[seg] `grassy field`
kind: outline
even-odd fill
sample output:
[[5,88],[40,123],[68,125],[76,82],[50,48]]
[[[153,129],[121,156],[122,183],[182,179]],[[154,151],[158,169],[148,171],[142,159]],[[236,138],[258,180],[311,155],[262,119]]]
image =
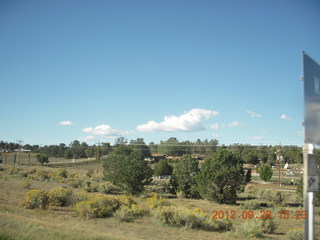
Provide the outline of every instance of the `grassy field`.
[[[246,239],[249,237],[239,234],[238,230],[247,222],[252,220],[244,218],[248,210],[244,210],[239,206],[246,201],[248,197],[253,197],[246,193],[241,193],[236,205],[222,205],[203,200],[198,200],[178,198],[167,199],[173,205],[171,206],[193,208],[198,208],[211,216],[213,211],[221,211],[235,214],[236,219],[231,220],[233,224],[233,231],[225,232],[212,232],[182,227],[175,227],[164,225],[155,219],[151,213],[132,222],[119,222],[115,217],[88,219],[75,214],[72,207],[49,208],[45,210],[39,209],[26,209],[20,205],[24,201],[27,192],[31,189],[42,189],[48,191],[53,188],[62,186],[73,190],[75,194],[82,192],[80,188],[72,188],[69,184],[55,181],[51,179],[40,181],[23,176],[23,171],[30,171],[34,166],[19,166],[22,172],[18,173],[14,173],[14,167],[9,164],[0,173],[0,239],[97,239],[199,239]],[[282,207],[276,204],[269,205],[253,211],[257,217],[261,212],[270,211],[278,227],[274,234],[263,234],[265,239],[286,239],[286,235],[290,228],[303,228],[303,219],[296,219],[294,213],[304,209],[295,205],[298,201],[294,191],[295,186],[283,186],[281,190],[285,196],[285,200]],[[96,175],[96,165],[94,161],[87,161],[77,164],[70,163],[70,159],[68,164],[63,166],[68,172],[85,176],[88,171],[94,174],[90,178],[100,178],[102,168],[100,165],[100,173]],[[39,165],[35,168],[48,171],[56,171],[62,165],[42,166]],[[317,207],[316,212],[316,234],[320,239],[320,223],[319,210]],[[135,201],[142,207],[148,208],[148,203],[146,199],[141,197],[134,197]],[[262,184],[256,183],[251,184],[260,188],[278,188],[277,184]],[[279,210],[288,210],[290,213],[290,219],[280,219]]]

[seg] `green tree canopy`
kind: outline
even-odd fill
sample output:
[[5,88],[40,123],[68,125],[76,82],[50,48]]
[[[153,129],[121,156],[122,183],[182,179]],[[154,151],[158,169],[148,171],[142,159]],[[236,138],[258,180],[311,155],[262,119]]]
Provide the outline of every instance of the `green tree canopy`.
[[37,161],[43,165],[45,163],[49,163],[49,157],[45,154],[37,154],[36,159],[37,157]]
[[152,157],[151,156],[151,154],[149,146],[145,144],[144,139],[142,138],[138,138],[135,140],[131,140],[130,143],[130,147],[131,145],[134,150],[139,150],[142,154],[144,158]]
[[215,202],[229,204],[235,204],[237,196],[237,192],[245,181],[242,159],[239,156],[239,155],[225,149],[217,151],[212,157],[207,158],[201,168],[200,173],[196,179],[198,187],[199,192],[202,197]]
[[263,165],[259,170],[260,178],[264,181],[269,181],[271,178],[273,174],[273,171],[270,165],[266,164],[267,165]]
[[199,172],[198,160],[192,159],[191,155],[184,155],[180,161],[177,164],[174,170],[172,178],[172,186],[176,186],[176,190],[183,193],[185,198],[197,198],[200,196],[199,195],[196,188],[196,182],[195,180],[196,176]]
[[156,165],[155,163],[154,174],[156,176],[171,175],[173,170],[173,167],[169,164],[167,159],[161,159]]
[[124,190],[131,194],[136,195],[140,193],[144,190],[144,186],[151,183],[152,179],[152,170],[149,166],[144,160],[144,158],[140,151],[134,150],[129,146],[120,144],[112,148],[112,150],[103,160],[104,173],[105,179],[120,187]]

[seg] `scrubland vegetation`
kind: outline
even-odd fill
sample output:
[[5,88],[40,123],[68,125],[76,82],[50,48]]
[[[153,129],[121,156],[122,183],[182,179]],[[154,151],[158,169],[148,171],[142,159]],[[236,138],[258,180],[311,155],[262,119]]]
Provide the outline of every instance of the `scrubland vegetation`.
[[[95,168],[95,164],[87,164],[84,171],[80,165],[78,170],[58,169],[38,166],[34,167],[23,166],[19,167],[5,167],[1,174],[0,222],[2,239],[142,239],[192,239],[196,238],[207,239],[232,239],[269,237],[273,239],[299,239],[303,225],[302,217],[296,219],[294,213],[299,210],[303,211],[303,207],[292,207],[289,203],[299,203],[299,198],[295,192],[282,192],[269,185],[250,184],[245,187],[243,192],[239,194],[236,205],[219,204],[202,199],[170,198],[165,198],[171,196],[166,189],[167,180],[156,180],[146,187],[144,192],[139,196],[128,196],[118,187],[109,182],[104,181],[102,175],[93,174],[91,170]],[[256,216],[260,216],[261,212],[270,211],[273,215],[271,219],[249,218],[244,219],[243,211],[253,211]],[[212,219],[213,211],[229,212],[234,210],[237,218],[233,219],[222,218]],[[279,211],[287,211],[291,213],[289,219],[280,219]],[[317,215],[316,222],[320,220]]]
[[[101,157],[101,161],[91,160],[67,161],[59,160],[59,164],[21,163],[18,167],[9,162],[0,172],[0,239],[248,239],[266,238],[271,239],[302,239],[304,219],[306,215],[301,203],[301,186],[285,185],[281,188],[274,182],[252,181],[251,171],[244,172],[242,156],[227,148],[217,149],[202,162],[189,155],[185,155],[177,160],[166,159],[156,163],[147,163],[141,151],[125,144],[114,147],[106,156]],[[170,180],[151,178],[155,172],[171,176]],[[316,207],[316,235],[320,236],[318,228],[320,223],[319,208]]]

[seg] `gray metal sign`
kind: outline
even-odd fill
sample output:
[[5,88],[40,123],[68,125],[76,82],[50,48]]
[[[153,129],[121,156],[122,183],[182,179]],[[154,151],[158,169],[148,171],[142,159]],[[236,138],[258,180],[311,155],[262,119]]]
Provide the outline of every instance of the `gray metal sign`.
[[318,190],[319,185],[318,176],[317,158],[316,155],[312,154],[308,154],[304,160],[306,164],[304,171],[306,171],[307,180],[306,178],[305,180],[307,184],[307,192],[317,192]]
[[303,63],[304,85],[304,101],[305,107],[304,105],[305,112],[304,117],[305,117],[304,121],[305,131],[305,142],[315,144],[320,146],[320,65],[304,52],[303,53]]

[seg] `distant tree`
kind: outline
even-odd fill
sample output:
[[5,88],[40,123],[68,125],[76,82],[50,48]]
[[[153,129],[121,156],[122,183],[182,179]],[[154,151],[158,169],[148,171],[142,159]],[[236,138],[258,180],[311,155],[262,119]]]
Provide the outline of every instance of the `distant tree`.
[[73,157],[72,151],[71,151],[70,147],[66,147],[68,148],[65,148],[64,154],[64,158],[68,159],[72,159]]
[[85,158],[86,156],[85,151],[88,147],[88,144],[84,142],[80,143],[78,140],[74,140],[74,141],[70,143],[70,149],[72,154],[72,158],[76,159],[81,158]]
[[202,197],[215,202],[227,204],[235,204],[237,196],[237,191],[241,190],[241,185],[244,184],[245,180],[243,167],[243,163],[239,155],[225,149],[220,149],[215,154],[208,158],[206,158],[204,163],[201,167],[199,175],[196,179],[199,192]]
[[158,152],[169,156],[182,156],[184,152],[182,148],[181,149],[181,145],[179,142],[177,138],[172,137],[165,141],[161,141],[158,147]]
[[245,183],[248,183],[252,181],[252,170],[250,169],[249,168],[245,175]]
[[103,142],[100,144],[101,156],[107,155],[111,150],[111,146],[109,142]]
[[23,150],[24,149],[32,150],[32,146],[29,144],[27,144],[23,146]]
[[149,145],[150,152],[153,154],[158,153],[158,148],[157,150],[158,146],[153,142],[150,142]]
[[260,178],[264,181],[269,181],[271,178],[273,174],[273,171],[270,165],[266,164],[267,165],[263,165],[259,170]]
[[258,159],[264,163],[267,163],[268,159],[268,147],[266,146],[258,146],[257,149],[257,155]]
[[274,148],[270,148],[269,151],[268,155],[267,162],[269,165],[273,165],[275,163],[276,157],[275,151],[276,151]]
[[172,186],[176,186],[176,190],[183,193],[185,198],[198,198],[199,194],[197,190],[196,181],[196,177],[199,172],[199,164],[197,160],[193,159],[192,159],[191,155],[184,155],[182,158],[177,164],[174,170],[171,183]]
[[113,147],[112,151],[103,159],[104,176],[107,181],[111,181],[114,185],[118,186],[129,193],[135,195],[139,194],[144,190],[144,186],[150,184],[152,180],[152,170],[144,159],[144,158],[140,151],[134,150],[128,145],[119,144],[119,145]]
[[37,154],[36,157],[38,162],[42,164],[43,165],[45,163],[49,163],[49,157],[45,154]]
[[115,145],[114,143],[115,146],[120,145],[126,145],[128,143],[127,139],[124,138],[124,137],[120,137],[115,140]]
[[93,146],[88,146],[85,151],[85,154],[87,158],[89,158],[95,156],[96,147],[98,146],[95,145]]
[[131,140],[129,145],[135,150],[137,150],[141,152],[144,158],[152,157],[151,156],[151,154],[149,146],[145,144],[144,139],[142,138],[138,138],[135,140]]
[[194,142],[191,146],[191,153],[194,154],[201,154],[204,150],[202,146],[202,143],[200,139],[197,139],[196,142]]
[[49,148],[49,156],[52,157],[57,157],[55,158],[59,157],[59,147],[56,145],[51,145],[47,148]]
[[81,152],[81,145],[79,141],[77,140],[76,140],[70,143],[70,149],[72,154],[72,158],[76,159],[80,158]]
[[154,174],[156,176],[171,175],[173,170],[173,167],[169,164],[167,159],[161,159],[156,165],[155,163]]
[[257,153],[255,151],[248,149],[246,149],[241,153],[242,159],[245,163],[254,164],[255,164],[259,163],[259,159]]
[[58,147],[58,157],[60,157],[60,158],[64,157],[66,146],[64,143],[60,143]]
[[216,140],[211,139],[208,143],[208,144],[205,149],[206,149],[206,155],[209,156],[211,154],[215,153],[217,149],[218,144],[219,144],[218,140],[214,139]]

